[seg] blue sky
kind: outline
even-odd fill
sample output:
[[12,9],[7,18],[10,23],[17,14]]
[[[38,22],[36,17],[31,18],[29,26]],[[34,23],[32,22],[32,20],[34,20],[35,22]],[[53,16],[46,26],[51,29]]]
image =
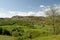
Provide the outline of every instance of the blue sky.
[[60,4],[60,0],[0,0],[0,8],[7,9],[5,10],[10,10],[23,11],[37,11],[41,10],[39,6],[42,5],[48,6],[46,5],[50,6],[56,4]]
[[[53,6],[55,3],[56,5],[60,5],[60,0],[0,0],[0,12],[1,12],[0,15],[2,16],[2,15],[4,15],[4,14],[1,14],[2,12],[5,12],[5,11],[19,11],[19,12],[38,12],[38,11],[41,11],[43,7],[46,7],[46,6]],[[11,15],[13,15],[12,13]],[[1,12],[1,11],[3,11]],[[8,13],[8,14],[10,14]]]

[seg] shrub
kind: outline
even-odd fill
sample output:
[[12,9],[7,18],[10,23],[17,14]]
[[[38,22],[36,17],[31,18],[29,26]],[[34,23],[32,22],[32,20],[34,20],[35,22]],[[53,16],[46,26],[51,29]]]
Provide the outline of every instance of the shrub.
[[3,29],[2,34],[5,35],[11,35],[10,31],[6,30],[8,29]]
[[27,40],[23,37],[18,37],[18,39],[16,40]]
[[0,34],[2,34],[2,27],[0,27]]
[[39,36],[41,34],[37,31],[33,31],[31,32],[30,33],[29,39],[30,38],[34,38]]
[[12,36],[22,36],[24,32],[24,30],[19,27],[18,28],[14,28],[12,31]]
[[15,37],[19,36],[19,32],[15,31],[13,31],[12,34],[12,36],[16,36]]
[[31,23],[26,23],[25,26],[28,26],[26,27],[34,29],[35,28],[33,24]]
[[30,38],[31,39],[39,36],[40,34],[40,32],[38,31],[28,31],[25,35],[26,38]]

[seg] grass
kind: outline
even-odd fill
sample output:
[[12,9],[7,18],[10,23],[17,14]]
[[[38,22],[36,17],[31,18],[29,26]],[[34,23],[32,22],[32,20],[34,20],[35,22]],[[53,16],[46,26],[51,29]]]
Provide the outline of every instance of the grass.
[[[30,40],[60,40],[60,35],[49,35],[51,36],[39,37],[32,39]],[[3,35],[0,35],[0,40],[16,40],[16,37],[7,36]]]
[[38,37],[34,39],[31,40],[60,40],[60,35],[51,35],[51,36],[39,37]]
[[[22,27],[26,31],[30,30],[30,31],[33,30],[33,31],[38,31],[42,33],[42,32],[48,32],[48,33],[51,33],[48,31],[48,27],[47,26],[42,28],[42,29],[41,26],[37,26],[37,28],[36,29],[29,29],[30,28],[24,27],[24,26],[20,26],[20,25],[12,25],[12,26],[8,25],[7,26],[0,26],[0,27],[2,27],[2,28],[7,28],[8,30],[12,30],[13,28],[16,28],[16,27]],[[36,37],[37,38],[31,39],[31,40],[60,40],[60,35],[50,35],[50,36],[44,36],[44,35],[42,36],[41,35],[39,37]],[[0,35],[0,40],[15,40],[16,39],[16,37],[12,37],[12,36]],[[44,36],[44,37],[43,36]]]
[[0,40],[16,40],[16,38],[11,36],[1,35],[0,36]]

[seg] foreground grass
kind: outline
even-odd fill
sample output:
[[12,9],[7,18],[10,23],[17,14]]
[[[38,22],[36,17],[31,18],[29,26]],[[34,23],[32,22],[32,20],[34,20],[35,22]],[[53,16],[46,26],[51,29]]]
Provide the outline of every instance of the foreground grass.
[[[26,31],[30,30],[31,32],[31,30],[36,31],[42,32],[40,33],[46,32],[51,33],[48,31],[48,27],[47,26],[42,28],[40,27],[42,26],[35,26],[38,28],[34,29],[31,29],[27,27],[18,25],[14,25],[10,26],[12,25],[9,25],[5,26],[0,26],[0,27],[8,29],[10,31],[14,28],[20,27]],[[49,36],[41,37],[41,34],[40,36],[30,40],[60,40],[60,35],[54,35],[50,36],[52,35]],[[9,36],[1,35],[0,36],[0,40],[16,40],[16,37]],[[43,34],[43,36],[44,36],[44,35]],[[29,40],[29,39],[28,38],[28,40]]]
[[0,40],[16,40],[16,38],[14,37],[2,35],[0,35]]
[[[38,37],[30,40],[60,40],[60,35],[51,35],[51,36],[39,37]],[[7,36],[1,35],[0,36],[0,40],[16,40],[16,37]]]
[[38,37],[34,39],[31,40],[60,40],[60,35],[51,35],[53,36],[48,36],[42,37]]

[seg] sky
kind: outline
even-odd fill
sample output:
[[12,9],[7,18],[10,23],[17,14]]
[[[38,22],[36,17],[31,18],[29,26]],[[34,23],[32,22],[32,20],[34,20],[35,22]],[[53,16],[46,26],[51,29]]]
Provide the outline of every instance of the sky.
[[30,15],[35,16],[44,16],[46,14],[43,13],[43,9],[44,10],[48,7],[55,5],[60,5],[60,0],[0,0],[0,17],[11,17],[16,15],[25,16],[32,16]]

